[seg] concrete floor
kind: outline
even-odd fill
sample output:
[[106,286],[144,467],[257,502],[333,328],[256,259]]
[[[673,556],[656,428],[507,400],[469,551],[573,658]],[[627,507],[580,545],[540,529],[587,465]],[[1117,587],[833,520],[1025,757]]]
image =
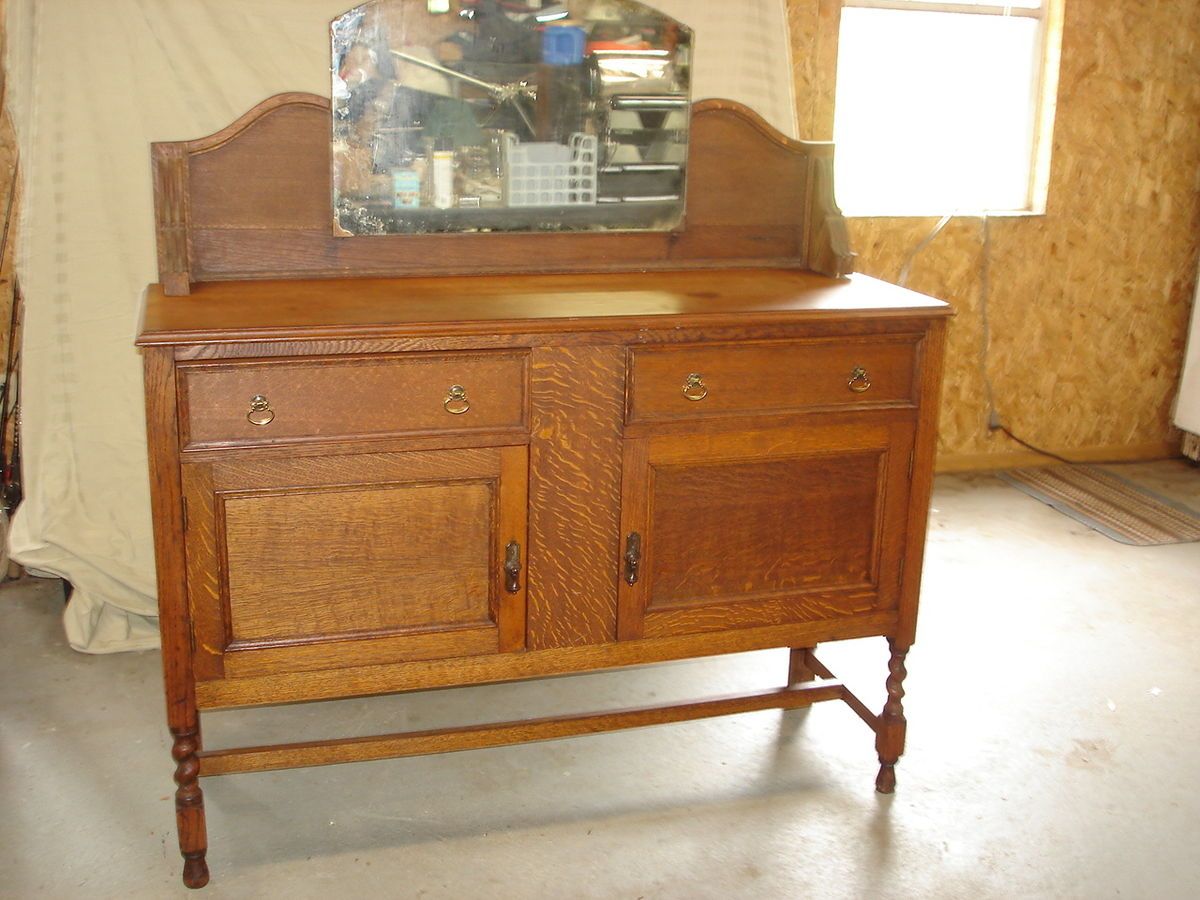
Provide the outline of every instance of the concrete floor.
[[[869,730],[841,703],[793,713],[769,712],[514,748],[205,781],[212,876],[208,897],[619,898],[825,898],[1200,897],[1200,798],[1200,544],[1138,549],[1118,545],[987,476],[940,478],[935,498],[920,637],[908,661],[909,744],[894,797],[874,794],[875,760]],[[4,586],[0,607],[0,891],[4,897],[183,897],[174,832],[171,773],[156,652],[90,658],[68,650],[61,635],[57,583],[29,581]],[[347,732],[362,733],[647,703],[782,683],[786,653],[770,652],[531,684],[208,716],[205,735],[211,746]],[[826,646],[824,661],[875,705],[881,704],[886,649],[875,640]],[[1146,468],[1158,488],[1200,504],[1200,472],[1179,461]]]

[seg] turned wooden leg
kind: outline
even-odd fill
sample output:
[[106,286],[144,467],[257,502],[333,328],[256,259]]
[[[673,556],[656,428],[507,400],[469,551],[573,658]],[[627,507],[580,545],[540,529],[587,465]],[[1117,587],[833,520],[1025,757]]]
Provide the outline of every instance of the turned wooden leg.
[[207,844],[202,792],[198,780],[200,765],[196,754],[200,746],[198,729],[173,731],[174,739],[172,755],[177,764],[174,777],[178,786],[175,798],[178,836],[181,854],[184,860],[182,880],[187,888],[202,888],[208,883],[209,874],[205,858]]
[[788,686],[794,686],[815,680],[816,675],[809,664],[809,654],[814,651],[815,647],[797,648],[791,650],[788,679]]
[[889,674],[886,681],[887,699],[878,723],[876,745],[881,766],[876,782],[876,791],[889,794],[895,791],[896,781],[894,766],[905,749],[906,725],[902,702],[904,695],[903,682],[907,674],[904,663],[908,648],[897,646],[894,641],[889,640],[891,655],[889,662]]

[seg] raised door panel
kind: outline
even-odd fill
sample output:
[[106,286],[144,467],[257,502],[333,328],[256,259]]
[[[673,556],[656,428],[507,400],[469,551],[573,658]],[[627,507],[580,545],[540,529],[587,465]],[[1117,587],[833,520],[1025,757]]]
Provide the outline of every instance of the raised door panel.
[[490,622],[492,511],[492,484],[483,480],[434,485],[404,484],[316,490],[311,492],[224,497],[223,505],[232,637],[235,643],[321,636],[327,638],[361,633],[423,628],[483,626]]
[[898,598],[913,425],[904,422],[863,426],[787,428],[717,434],[654,437],[630,441],[626,450],[623,525],[627,551],[619,615],[619,636],[631,639],[785,624],[862,615],[894,607]]
[[524,647],[525,601],[523,572],[514,581],[505,570],[511,544],[518,545],[518,563],[524,562],[527,449],[509,448],[324,457],[273,462],[246,460],[186,465],[183,470],[188,512],[189,591],[197,643],[195,664],[201,677],[230,677],[512,651]]

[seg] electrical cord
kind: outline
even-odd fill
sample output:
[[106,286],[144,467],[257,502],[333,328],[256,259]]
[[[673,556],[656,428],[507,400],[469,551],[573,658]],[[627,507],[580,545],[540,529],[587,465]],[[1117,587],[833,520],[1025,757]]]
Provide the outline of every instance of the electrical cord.
[[991,241],[990,219],[985,211],[981,220],[982,234],[982,248],[980,268],[980,301],[982,328],[980,347],[980,369],[984,385],[987,404],[989,430],[996,430],[1003,427],[996,405],[994,385],[991,379],[988,364],[991,340],[990,313],[989,307],[990,297],[990,275]]
[[1055,453],[1032,444],[1026,441],[1015,434],[1006,426],[1002,425],[995,429],[1003,433],[1009,438],[1018,444],[1030,450],[1039,454],[1053,459],[1068,465],[1078,465],[1079,463]]
[[906,287],[911,273],[912,266],[917,256],[926,249],[949,223],[958,210],[955,210],[943,216],[930,233],[920,242],[914,248],[905,261],[901,269],[897,283],[901,287]]
[[[989,306],[990,294],[991,229],[989,215],[985,211],[981,218],[982,236],[982,248],[980,268],[980,301],[982,328],[978,357],[987,406],[987,425],[989,432],[999,431],[1019,445],[1036,453],[1069,465],[1077,465],[1077,462],[1031,443],[1013,432],[1010,427],[1004,424],[996,405],[995,390],[988,366],[991,337],[990,312]],[[916,258],[930,245],[945,228],[958,211],[952,211],[941,218],[930,233],[916,245],[903,264],[898,280],[899,286],[906,287]]]
[[982,254],[980,270],[982,335],[980,346],[980,368],[985,388],[988,412],[988,431],[999,431],[1019,445],[1034,452],[1068,465],[1076,465],[1077,463],[1058,454],[1033,444],[1014,433],[1009,426],[1004,424],[996,405],[994,387],[988,367],[988,362],[991,340],[990,311],[989,307],[990,293],[991,232],[990,225],[990,218],[985,210],[982,219]]

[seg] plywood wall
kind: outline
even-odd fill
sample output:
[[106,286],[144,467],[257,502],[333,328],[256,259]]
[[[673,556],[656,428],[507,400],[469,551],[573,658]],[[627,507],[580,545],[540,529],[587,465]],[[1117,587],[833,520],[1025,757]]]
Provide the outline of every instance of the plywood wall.
[[[909,287],[952,301],[959,314],[951,329],[940,441],[942,461],[950,466],[994,465],[1021,448],[1001,434],[989,432],[982,362],[984,283],[990,312],[988,367],[1000,416],[1013,431],[1034,444],[1081,458],[1161,456],[1179,443],[1169,419],[1182,361],[1200,246],[1200,0],[1166,0],[1152,5],[1135,0],[1066,0],[1060,89],[1047,214],[1007,219],[956,219],[914,262]],[[788,0],[801,122],[813,124],[808,137],[830,138],[833,105],[827,89],[835,74],[830,45],[830,0]],[[851,235],[860,271],[895,282],[908,255],[935,224],[935,219],[851,219]]]

